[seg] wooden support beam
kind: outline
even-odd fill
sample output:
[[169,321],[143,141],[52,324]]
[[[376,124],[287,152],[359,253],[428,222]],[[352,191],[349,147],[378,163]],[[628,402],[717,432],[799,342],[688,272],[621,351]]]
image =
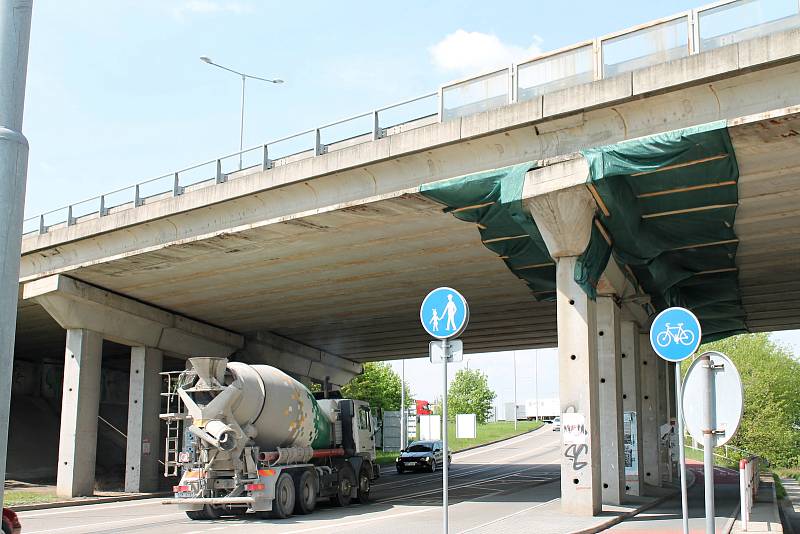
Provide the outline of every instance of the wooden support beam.
[[698,212],[738,206],[738,203],[734,203],[730,204],[723,204],[681,209],[642,215],[642,219],[648,219],[674,215]]
[[452,213],[456,213],[475,209],[479,209],[488,206],[492,205],[496,202],[489,202],[457,208],[450,211]]
[[594,223],[609,246],[613,243],[607,230],[601,222],[595,218]]
[[738,183],[735,181],[726,181],[720,182],[678,188],[674,189],[644,193],[635,196],[638,198],[649,198],[679,193],[701,190],[729,186],[734,186]]
[[671,165],[648,171],[644,171],[632,174],[629,176],[641,176],[685,167],[726,158],[730,155],[726,154],[721,154],[687,162]]
[[678,247],[669,250],[671,251],[676,251],[697,248],[702,248],[730,244],[738,243],[740,239],[731,239],[727,240],[723,240],[714,242],[706,243],[695,244]]
[[725,268],[703,271],[695,273],[694,272],[694,276],[697,276],[713,274],[738,271],[738,267],[731,267],[729,268]]
[[522,234],[522,235],[503,237],[496,238],[485,240],[482,241],[483,244],[487,244],[491,243],[517,239],[525,238],[529,237],[528,234]]
[[553,262],[547,262],[545,263],[526,265],[514,268],[514,270],[518,270],[535,269],[553,266],[556,264]]
[[596,189],[593,184],[589,183],[587,187],[604,216],[611,217],[610,212]]
[[484,230],[488,227],[484,225],[479,223],[476,223],[477,227],[481,230]]

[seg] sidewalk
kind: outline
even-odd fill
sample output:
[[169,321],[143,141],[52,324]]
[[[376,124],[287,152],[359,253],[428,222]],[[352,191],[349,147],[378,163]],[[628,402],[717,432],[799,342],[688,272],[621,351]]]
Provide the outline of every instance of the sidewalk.
[[781,512],[785,521],[785,531],[789,534],[800,534],[800,483],[793,478],[782,478],[781,482],[786,492],[786,498],[781,501]]

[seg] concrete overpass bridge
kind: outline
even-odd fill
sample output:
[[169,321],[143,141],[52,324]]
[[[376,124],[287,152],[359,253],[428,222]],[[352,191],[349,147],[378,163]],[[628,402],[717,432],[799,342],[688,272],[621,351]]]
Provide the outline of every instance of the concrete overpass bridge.
[[[472,320],[463,340],[470,352],[559,346],[561,409],[586,416],[586,468],[576,468],[566,445],[562,468],[562,502],[565,509],[589,515],[648,485],[658,486],[670,473],[661,453],[658,426],[669,420],[674,384],[643,336],[652,315],[668,304],[683,303],[697,311],[707,336],[800,328],[800,195],[797,188],[800,156],[800,24],[797,12],[747,11],[765,3],[734,1],[701,8],[583,43],[483,75],[445,85],[435,93],[247,150],[244,169],[230,168],[238,153],[32,218],[23,240],[16,360],[36,375],[43,365],[64,362],[58,474],[59,492],[72,496],[93,491],[101,366],[110,361],[129,373],[129,390],[126,488],[151,490],[157,475],[156,456],[144,454],[140,437],[159,442],[153,395],[161,368],[195,354],[233,355],[245,361],[272,363],[302,378],[336,386],[360,372],[362,362],[426,355],[427,340],[418,323],[417,308],[426,291],[441,284],[458,288],[470,300]],[[638,412],[642,437],[639,475],[626,482],[622,465],[622,410]],[[431,102],[436,107],[389,126],[384,117]],[[332,131],[345,131],[344,139],[327,139]]]

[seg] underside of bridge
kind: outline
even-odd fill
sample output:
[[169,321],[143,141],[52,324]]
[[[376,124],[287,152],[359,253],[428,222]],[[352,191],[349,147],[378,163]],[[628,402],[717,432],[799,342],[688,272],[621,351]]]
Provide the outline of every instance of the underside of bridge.
[[[575,109],[542,119],[548,101],[518,104],[467,119],[433,124],[406,133],[315,157],[315,165],[297,161],[232,174],[226,183],[84,219],[24,240],[16,359],[39,366],[62,362],[66,390],[94,407],[100,402],[99,373],[115,357],[144,372],[145,379],[130,374],[129,405],[159,386],[156,371],[196,355],[217,355],[276,365],[305,380],[343,385],[369,361],[427,356],[427,337],[419,324],[418,309],[424,294],[438,286],[456,287],[470,301],[471,323],[462,337],[468,352],[559,347],[561,408],[583,429],[582,443],[564,443],[562,493],[565,509],[588,515],[670,477],[658,427],[670,420],[673,389],[668,370],[641,337],[655,313],[670,305],[684,305],[697,311],[709,340],[737,333],[800,328],[800,149],[799,68],[784,59],[761,70],[748,67],[726,77],[718,72],[648,93],[598,100],[611,87],[631,88],[630,79],[593,81]],[[64,394],[60,418],[59,491],[71,495],[92,492],[97,412],[80,408]],[[641,431],[639,471],[626,480],[622,457],[622,411],[637,413]],[[152,489],[155,458],[127,440],[126,488]],[[160,409],[156,401],[128,413],[127,428],[137,430]],[[367,160],[392,141],[408,151],[345,165],[346,154]],[[316,165],[326,171],[293,180],[287,179]],[[80,443],[74,445],[76,428],[94,428]],[[146,438],[160,441],[157,429]]]

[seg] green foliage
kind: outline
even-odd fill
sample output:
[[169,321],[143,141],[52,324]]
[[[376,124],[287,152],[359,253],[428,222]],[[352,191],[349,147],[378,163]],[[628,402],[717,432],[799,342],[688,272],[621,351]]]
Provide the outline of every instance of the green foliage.
[[[357,376],[341,390],[343,397],[370,402],[371,408],[375,411],[380,410],[399,410],[401,402],[401,378],[391,367],[387,362],[369,362],[364,365],[363,373]],[[414,402],[412,393],[406,383],[405,391],[406,407],[412,406]]]
[[478,370],[461,369],[456,374],[448,392],[448,419],[455,419],[455,414],[464,414],[475,413],[478,424],[485,424],[492,408],[492,403],[496,396],[495,392],[490,389],[486,375]]
[[744,412],[741,426],[730,444],[766,458],[773,465],[779,467],[795,466],[800,464],[800,431],[794,426],[800,422],[800,365],[785,348],[773,342],[766,333],[734,336],[702,346],[701,351],[716,350],[730,357],[738,368],[744,386]]

